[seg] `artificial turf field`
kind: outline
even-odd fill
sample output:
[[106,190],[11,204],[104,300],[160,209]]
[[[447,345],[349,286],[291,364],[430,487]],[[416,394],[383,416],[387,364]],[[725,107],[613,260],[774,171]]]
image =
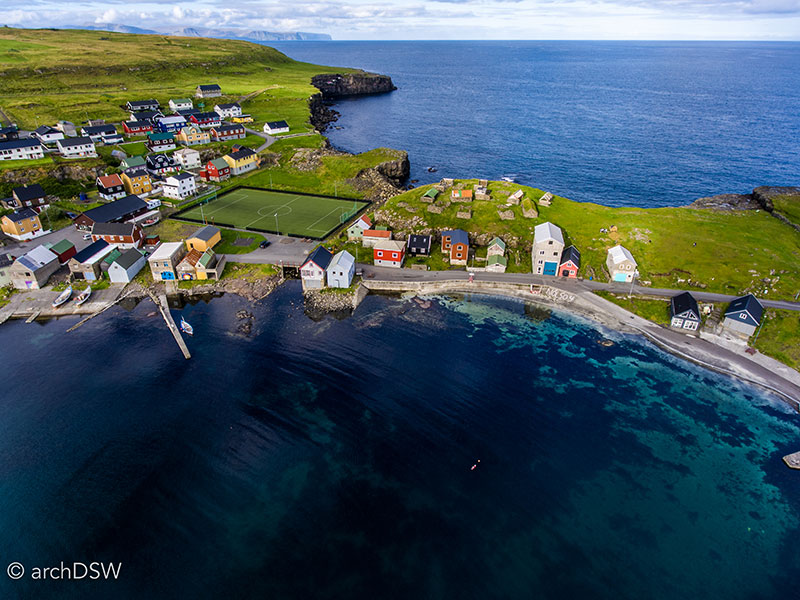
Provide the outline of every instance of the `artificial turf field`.
[[235,188],[207,202],[177,213],[174,218],[242,229],[250,229],[279,234],[321,239],[338,227],[342,222],[342,215],[352,215],[364,206],[366,202],[251,188]]

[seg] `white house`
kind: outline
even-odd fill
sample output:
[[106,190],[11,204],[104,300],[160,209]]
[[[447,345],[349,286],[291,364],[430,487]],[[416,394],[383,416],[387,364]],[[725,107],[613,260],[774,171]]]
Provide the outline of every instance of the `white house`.
[[626,248],[621,245],[617,245],[609,249],[608,251],[606,264],[611,277],[611,281],[618,282],[631,282],[637,274],[637,264],[632,255]]
[[272,134],[288,133],[290,129],[288,123],[284,120],[278,120],[280,121],[268,122],[264,124],[263,130],[265,133]]
[[189,148],[183,148],[173,153],[173,158],[185,169],[189,169],[200,168],[201,164],[199,151]]
[[162,191],[163,195],[169,198],[181,200],[196,194],[197,190],[195,176],[190,173],[183,172],[178,174],[167,177],[162,186]]
[[110,124],[102,124],[100,125],[90,125],[82,127],[80,131],[81,136],[90,138],[95,143],[99,143],[106,137],[113,136],[117,134],[115,126]]
[[44,144],[53,143],[60,139],[64,139],[64,133],[50,126],[43,125],[33,131],[33,135],[37,138]]
[[129,283],[141,270],[147,262],[145,255],[140,251],[134,248],[132,248],[124,252],[113,261],[109,267],[108,272],[109,279],[113,283]]
[[39,140],[35,139],[21,139],[2,142],[0,142],[0,160],[13,160],[36,159],[40,159],[44,157],[44,148]]
[[326,270],[330,263],[333,256],[331,252],[324,247],[320,246],[311,253],[301,267],[300,272],[303,289],[322,289],[325,285],[325,280]]
[[214,111],[218,113],[221,118],[230,118],[242,115],[242,110],[241,106],[237,103],[225,103],[223,104],[219,104],[214,106]]
[[327,283],[329,287],[340,288],[347,288],[351,285],[355,269],[355,259],[349,252],[343,250],[334,255],[326,270]]
[[169,104],[170,109],[174,112],[191,109],[193,108],[193,101],[188,98],[181,98],[177,99],[170,99],[168,104]]
[[56,144],[59,152],[64,158],[77,158],[96,157],[97,155],[94,143],[90,137],[81,137],[77,138],[68,138],[61,140],[57,140]]
[[561,255],[565,245],[561,229],[550,222],[546,222],[536,226],[534,230],[534,241],[532,249],[532,273],[539,274],[556,276],[557,274]]

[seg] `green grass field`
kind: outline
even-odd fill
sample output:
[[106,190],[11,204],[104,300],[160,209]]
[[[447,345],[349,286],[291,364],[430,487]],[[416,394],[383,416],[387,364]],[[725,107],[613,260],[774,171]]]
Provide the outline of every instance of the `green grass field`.
[[365,202],[316,196],[310,196],[252,188],[236,188],[211,201],[191,208],[172,217],[178,219],[186,219],[242,229],[246,228],[276,233],[319,239],[323,238],[341,224],[341,216],[363,207]]

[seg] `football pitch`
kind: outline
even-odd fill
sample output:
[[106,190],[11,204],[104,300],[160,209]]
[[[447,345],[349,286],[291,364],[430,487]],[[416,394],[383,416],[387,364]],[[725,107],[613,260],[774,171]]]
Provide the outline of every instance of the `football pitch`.
[[343,218],[351,216],[363,208],[367,202],[260,189],[241,187],[225,192],[218,197],[174,214],[173,218],[236,228],[318,239],[323,238],[339,226]]

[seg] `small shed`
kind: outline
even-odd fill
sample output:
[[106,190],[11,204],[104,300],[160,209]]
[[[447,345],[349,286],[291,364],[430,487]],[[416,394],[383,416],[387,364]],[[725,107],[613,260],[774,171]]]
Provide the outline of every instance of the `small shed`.
[[488,257],[487,263],[485,269],[487,271],[492,272],[505,273],[507,266],[507,259],[505,256],[496,254]]
[[408,237],[407,246],[407,253],[411,256],[429,256],[432,243],[432,235],[413,234]]
[[62,240],[49,246],[50,251],[57,255],[60,264],[62,265],[68,262],[70,258],[74,256],[77,251],[75,245],[67,239]]
[[355,271],[355,259],[348,251],[342,250],[333,256],[326,270],[327,283],[329,287],[338,288],[349,288],[352,283],[353,276]]
[[118,256],[109,266],[108,273],[110,281],[114,283],[129,283],[141,270],[145,265],[147,261],[145,255],[140,251],[136,249],[129,249]]
[[739,335],[748,337],[754,334],[756,329],[760,325],[763,315],[763,306],[753,294],[746,294],[748,295],[737,298],[730,303],[725,313],[722,326],[729,331]]
[[219,228],[211,225],[206,225],[193,233],[186,241],[187,250],[197,250],[202,253],[212,248],[221,241],[221,232]]

